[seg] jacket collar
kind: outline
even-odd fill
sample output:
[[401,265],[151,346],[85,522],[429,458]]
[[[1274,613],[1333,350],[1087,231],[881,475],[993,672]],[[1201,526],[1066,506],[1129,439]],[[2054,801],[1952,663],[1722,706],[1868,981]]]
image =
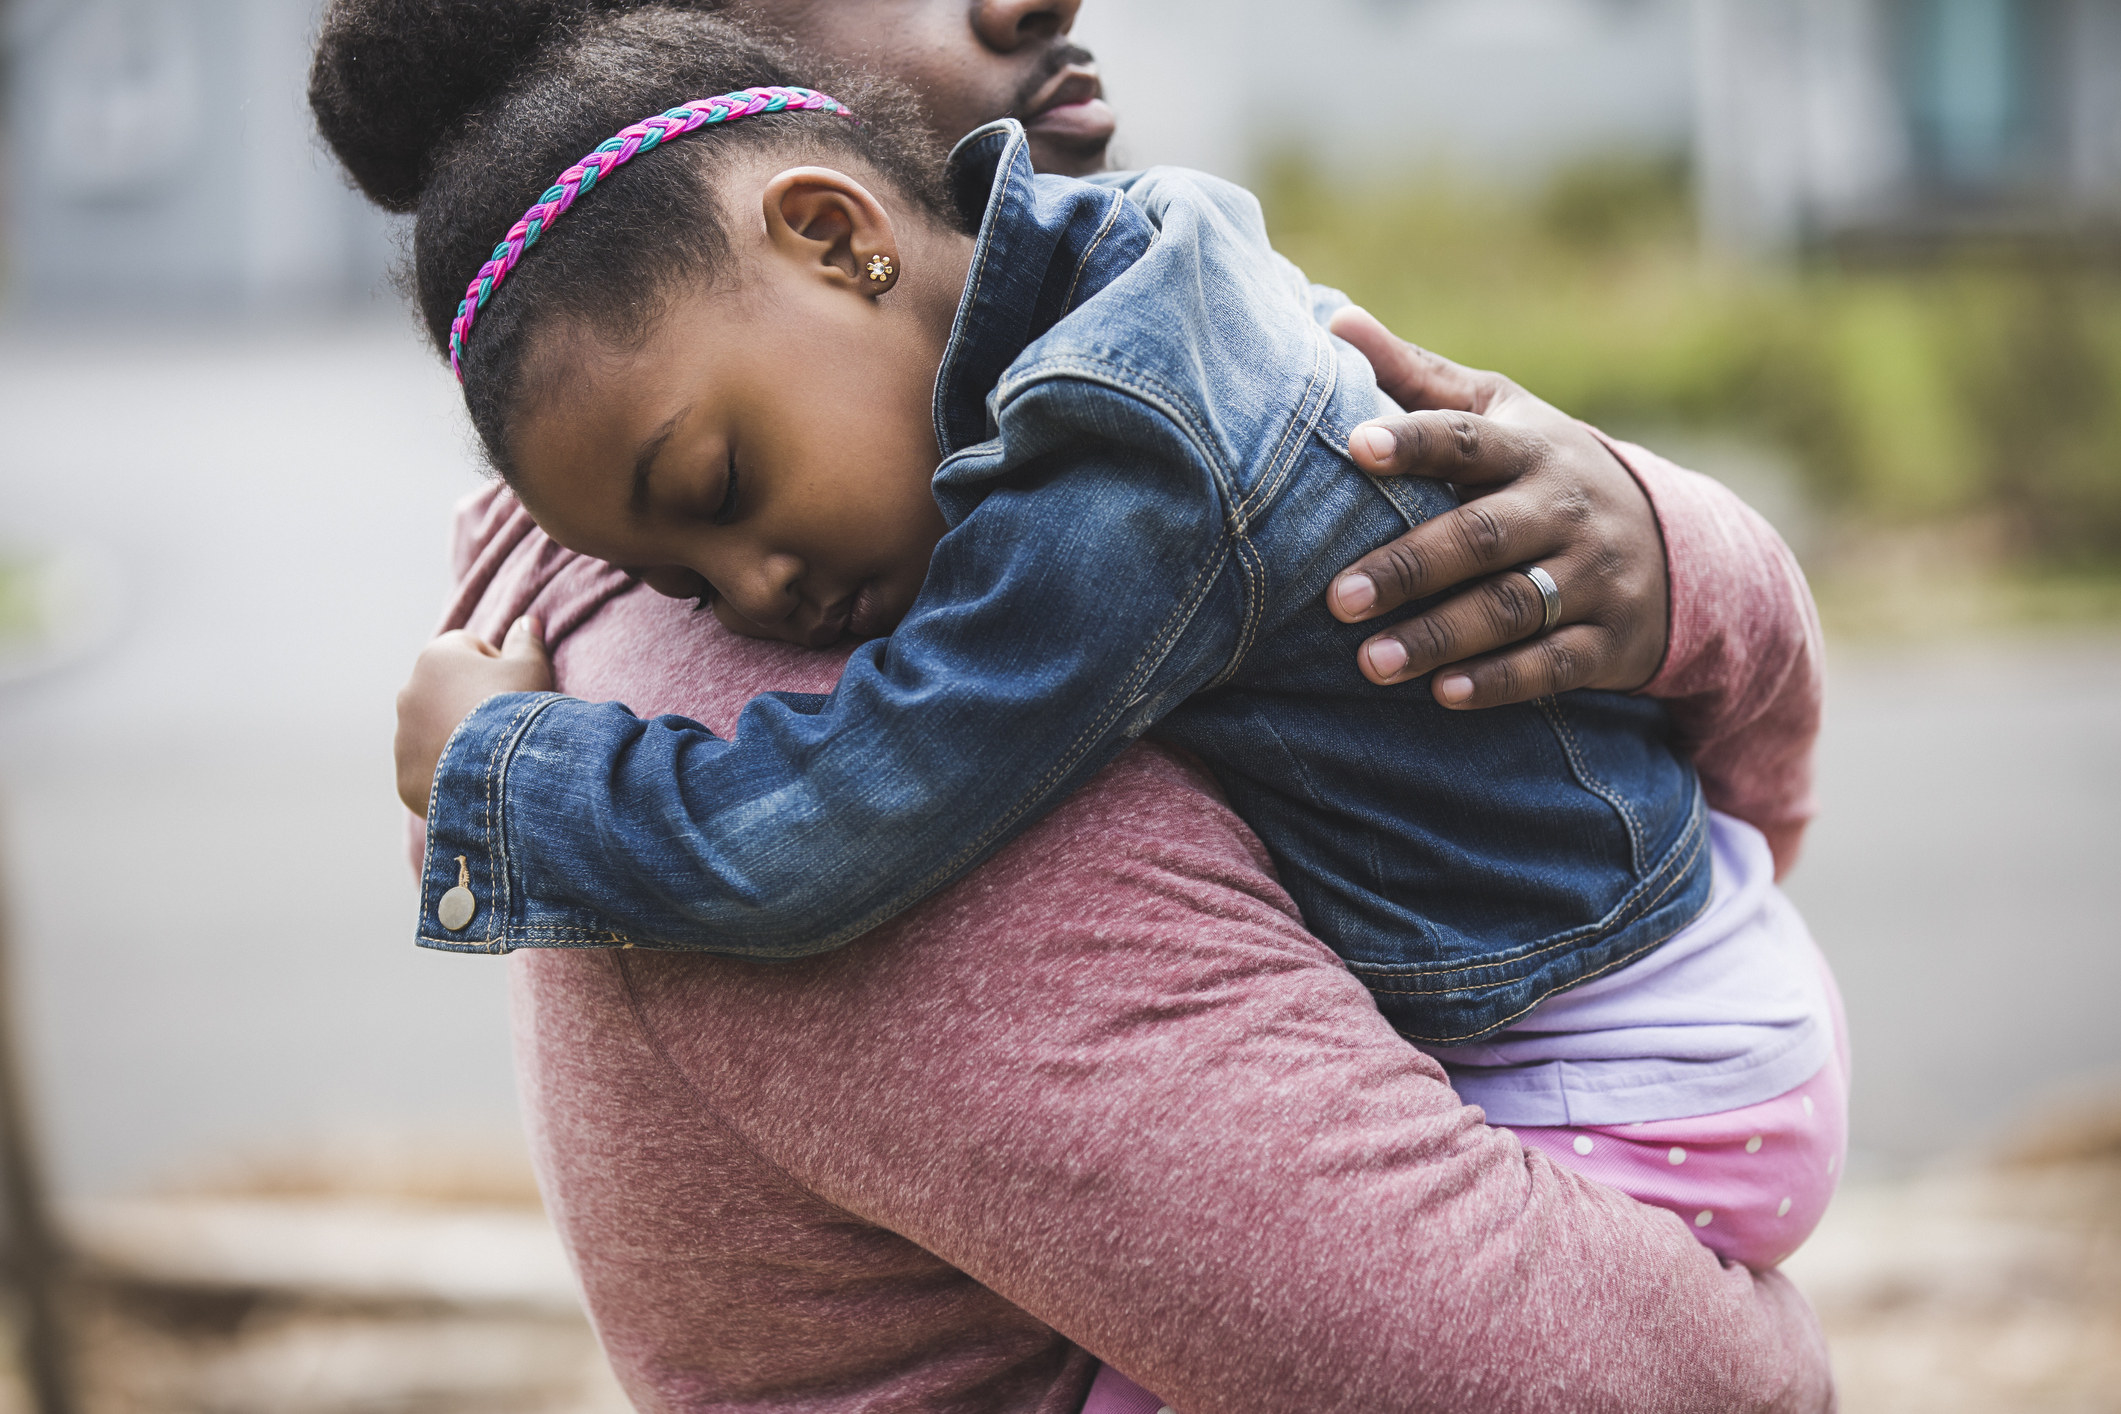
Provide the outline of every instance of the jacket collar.
[[967,281],[936,381],[934,414],[939,447],[944,456],[992,436],[986,398],[1023,350],[1140,258],[1154,237],[1149,223],[1115,188],[1032,172],[1026,131],[1013,119],[1002,119],[969,133],[951,152],[948,189],[966,223],[978,220],[978,235]]

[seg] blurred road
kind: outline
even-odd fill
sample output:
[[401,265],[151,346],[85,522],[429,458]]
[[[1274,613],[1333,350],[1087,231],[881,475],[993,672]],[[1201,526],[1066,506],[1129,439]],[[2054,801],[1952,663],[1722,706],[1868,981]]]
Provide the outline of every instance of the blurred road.
[[495,959],[439,957],[409,946],[408,878],[389,766],[393,692],[438,613],[446,580],[444,533],[451,501],[479,484],[447,371],[423,354],[395,314],[368,324],[186,335],[13,332],[0,338],[0,541],[93,541],[114,555],[128,612],[121,636],[90,661],[42,682],[0,690],[0,791],[33,1077],[61,1184],[77,1192],[119,1188],[230,1150],[293,1146],[312,1134],[418,1131],[463,1138],[514,1133],[501,965]]
[[2121,923],[2111,871],[2121,844],[2121,634],[2047,636],[2028,631],[2017,640],[1831,652],[1827,723],[1819,761],[1822,812],[1788,885],[1837,971],[1848,1007],[1854,1053],[1853,1168],[1867,1160],[1906,1161],[1978,1145],[2067,1107],[2121,1094]]
[[[365,1130],[486,1137],[514,1133],[500,961],[422,953],[409,946],[409,890],[388,766],[391,695],[441,603],[447,507],[479,483],[447,374],[395,323],[190,336],[0,333],[0,541],[96,541],[114,554],[128,611],[123,634],[95,659],[39,683],[0,689],[0,787],[32,1073],[62,1186],[78,1193],[125,1188],[213,1155]],[[2108,999],[2121,990],[2121,948],[2105,868],[2121,834],[2121,637],[2074,637],[2009,646],[1837,655],[1823,788],[1826,812],[1792,888],[1841,973],[1857,1035],[1857,1148],[1875,1160],[1909,1160],[1977,1144],[2068,1087],[2121,1082],[2121,1037]]]

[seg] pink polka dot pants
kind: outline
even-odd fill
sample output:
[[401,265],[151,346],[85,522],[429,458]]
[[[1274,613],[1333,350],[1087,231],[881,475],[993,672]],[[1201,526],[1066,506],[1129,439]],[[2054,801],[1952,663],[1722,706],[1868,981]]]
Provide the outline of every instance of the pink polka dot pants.
[[1610,1127],[1558,1128],[1512,1127],[1520,1142],[1585,1176],[1687,1220],[1698,1239],[1724,1259],[1755,1268],[1773,1267],[1797,1248],[1819,1222],[1836,1186],[1846,1149],[1846,1081],[1838,1054],[1813,1078],[1781,1096],[1753,1106],[1702,1117]]

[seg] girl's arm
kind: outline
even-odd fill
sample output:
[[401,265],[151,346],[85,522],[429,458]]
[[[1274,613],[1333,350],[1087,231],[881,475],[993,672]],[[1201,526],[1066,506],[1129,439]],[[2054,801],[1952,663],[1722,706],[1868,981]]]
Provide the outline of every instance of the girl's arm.
[[[937,547],[920,600],[890,637],[860,647],[830,697],[769,695],[747,707],[731,740],[677,716],[643,721],[619,704],[509,691],[472,710],[449,738],[425,795],[429,804],[420,942],[443,948],[500,952],[516,946],[638,942],[771,960],[837,948],[952,880],[1044,813],[1178,702],[1215,677],[1237,651],[1244,593],[1212,475],[1181,428],[1141,399],[1071,383],[1035,385],[1011,397],[1002,436],[947,463],[938,484],[985,491]],[[401,724],[422,711],[419,675],[401,703]]]

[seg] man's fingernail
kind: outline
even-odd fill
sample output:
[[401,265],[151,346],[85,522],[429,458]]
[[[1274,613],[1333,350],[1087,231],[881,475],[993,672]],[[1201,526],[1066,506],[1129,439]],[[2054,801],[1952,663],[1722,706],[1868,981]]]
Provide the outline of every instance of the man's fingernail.
[[1382,678],[1390,678],[1397,674],[1406,666],[1408,659],[1407,649],[1396,640],[1389,638],[1382,638],[1371,641],[1366,648],[1370,668],[1375,675]]
[[1351,440],[1358,441],[1374,460],[1380,462],[1389,461],[1396,449],[1396,439],[1382,427],[1367,426],[1357,429]]
[[1335,592],[1338,605],[1346,613],[1362,613],[1371,608],[1377,600],[1376,584],[1365,574],[1351,574],[1343,577],[1336,583]]
[[1435,687],[1437,697],[1446,704],[1457,704],[1467,700],[1473,695],[1474,685],[1469,677],[1462,675],[1450,675],[1437,680]]

